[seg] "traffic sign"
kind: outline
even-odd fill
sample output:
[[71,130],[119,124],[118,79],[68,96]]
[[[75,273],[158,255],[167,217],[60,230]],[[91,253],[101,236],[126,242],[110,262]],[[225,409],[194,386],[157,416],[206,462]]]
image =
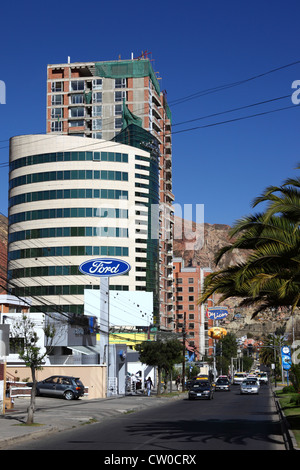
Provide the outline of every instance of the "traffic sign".
[[282,366],[284,370],[288,370],[291,368],[292,362],[291,355],[291,351],[289,346],[282,346],[281,351]]

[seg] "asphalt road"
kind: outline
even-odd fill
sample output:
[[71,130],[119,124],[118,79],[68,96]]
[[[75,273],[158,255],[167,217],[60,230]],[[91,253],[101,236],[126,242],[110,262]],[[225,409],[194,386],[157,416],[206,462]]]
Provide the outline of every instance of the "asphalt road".
[[173,401],[161,407],[135,412],[112,418],[102,423],[94,423],[75,430],[62,432],[57,435],[13,447],[16,450],[105,450],[120,451],[132,453],[139,451],[147,451],[157,453],[169,451],[173,452],[211,450],[285,450],[279,418],[268,386],[262,386],[259,395],[248,396],[240,395],[238,386],[233,386],[230,392],[215,392],[214,400],[203,400],[191,401],[184,399]]

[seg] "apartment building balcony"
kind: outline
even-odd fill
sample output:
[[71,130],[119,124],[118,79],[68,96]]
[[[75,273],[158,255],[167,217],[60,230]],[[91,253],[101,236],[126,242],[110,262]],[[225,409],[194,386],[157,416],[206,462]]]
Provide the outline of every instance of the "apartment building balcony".
[[159,121],[163,118],[162,117],[158,109],[154,106],[152,109],[152,117],[156,119],[158,121]]
[[167,150],[169,154],[172,148],[172,145],[170,141],[166,141],[165,139],[164,146],[167,153]]
[[169,132],[171,132],[171,122],[168,118],[168,120],[165,120],[165,130]]
[[158,120],[154,118],[152,121],[153,130],[157,133],[158,133],[159,137],[159,141],[161,145],[162,143],[162,141],[160,136],[161,130],[160,124],[159,124]]
[[154,90],[152,93],[152,103],[158,107],[161,108],[162,106],[160,100],[160,99],[155,92]]
[[165,142],[166,146],[167,144],[171,145],[172,141],[171,143],[171,134],[167,132],[165,134]]
[[172,179],[172,168],[170,167],[166,168],[166,166],[164,170],[165,180],[166,180],[171,183]]
[[165,189],[167,191],[171,192],[172,190],[172,181],[171,179],[167,179],[167,175],[168,176],[166,173]]
[[165,191],[166,201],[167,203],[172,204],[175,199],[175,197],[173,193],[169,190],[168,189]]

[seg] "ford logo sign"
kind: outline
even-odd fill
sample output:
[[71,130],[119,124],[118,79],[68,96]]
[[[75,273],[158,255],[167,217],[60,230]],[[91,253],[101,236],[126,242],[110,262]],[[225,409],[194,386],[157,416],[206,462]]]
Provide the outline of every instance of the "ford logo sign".
[[93,276],[98,277],[110,277],[115,276],[122,275],[128,272],[132,267],[126,262],[122,260],[113,258],[100,258],[94,259],[83,262],[79,267],[80,272]]

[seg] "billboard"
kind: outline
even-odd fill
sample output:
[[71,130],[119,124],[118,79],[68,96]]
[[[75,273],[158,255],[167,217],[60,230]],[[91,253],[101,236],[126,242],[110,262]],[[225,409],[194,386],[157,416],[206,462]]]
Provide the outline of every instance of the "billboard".
[[222,319],[228,316],[228,311],[227,307],[208,307],[206,311],[206,316],[209,318],[207,319],[216,320]]

